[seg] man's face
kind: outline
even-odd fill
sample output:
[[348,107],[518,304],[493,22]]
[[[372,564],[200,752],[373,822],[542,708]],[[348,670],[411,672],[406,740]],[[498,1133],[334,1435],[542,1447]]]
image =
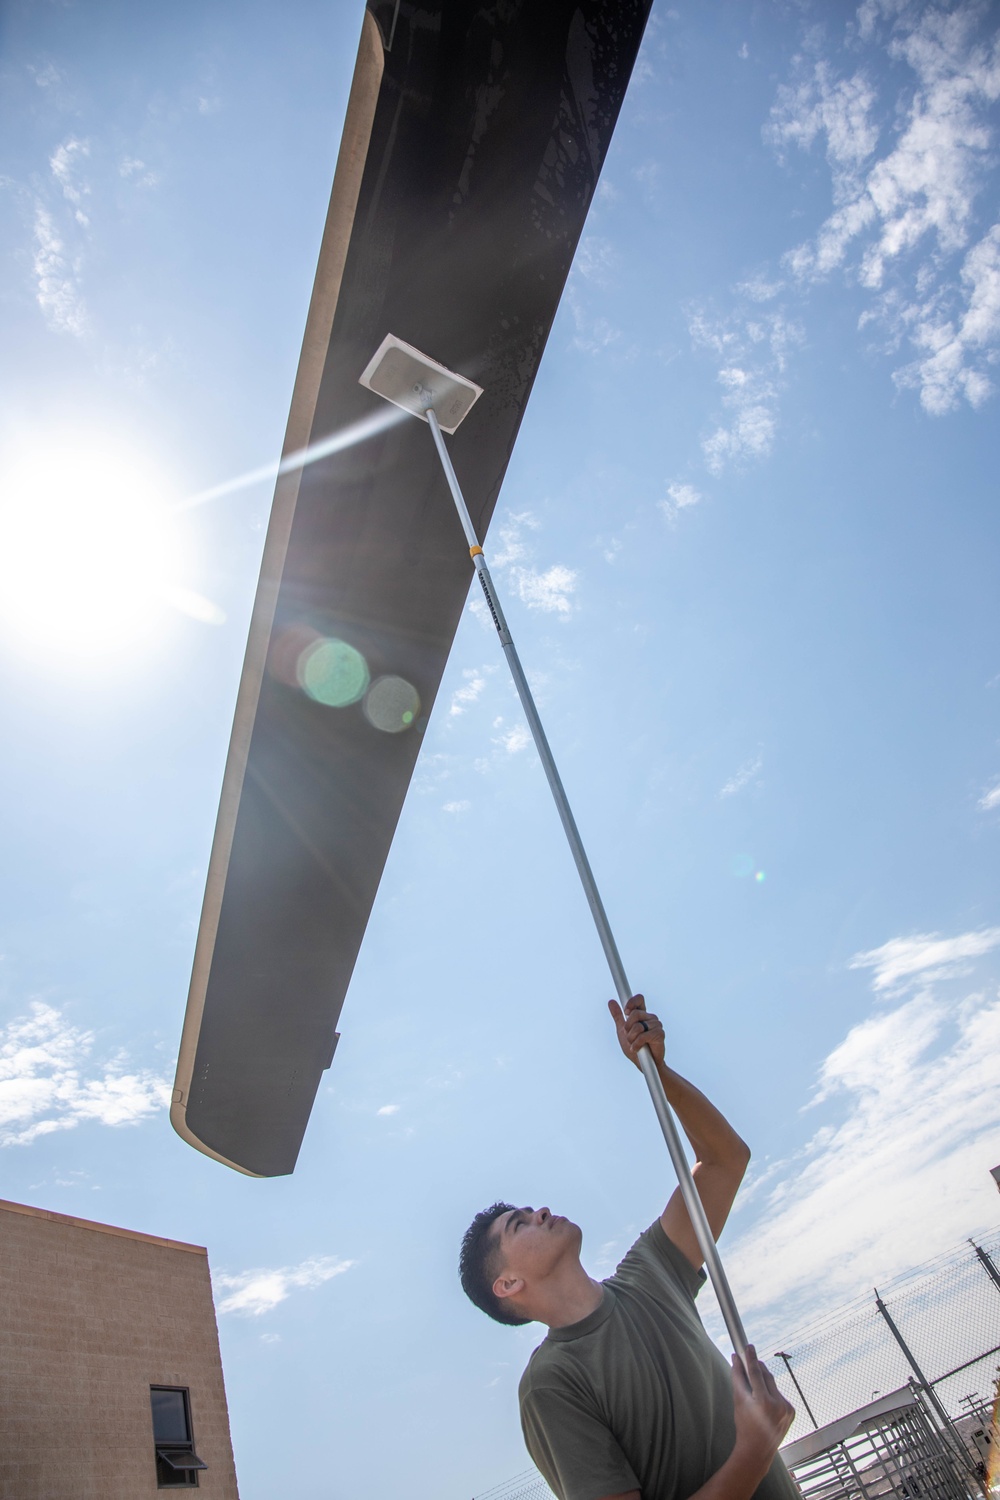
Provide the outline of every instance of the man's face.
[[499,1216],[491,1230],[498,1249],[498,1280],[523,1282],[526,1289],[535,1286],[552,1274],[567,1257],[578,1260],[583,1234],[577,1225],[563,1216],[553,1215],[547,1207],[536,1209],[526,1207],[509,1211]]

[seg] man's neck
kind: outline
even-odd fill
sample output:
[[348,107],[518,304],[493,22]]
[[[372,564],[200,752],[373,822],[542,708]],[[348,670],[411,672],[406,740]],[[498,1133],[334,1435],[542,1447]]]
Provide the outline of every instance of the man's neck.
[[589,1276],[577,1260],[573,1265],[562,1268],[558,1274],[535,1291],[533,1317],[551,1328],[563,1328],[582,1321],[600,1306],[603,1296],[603,1285]]

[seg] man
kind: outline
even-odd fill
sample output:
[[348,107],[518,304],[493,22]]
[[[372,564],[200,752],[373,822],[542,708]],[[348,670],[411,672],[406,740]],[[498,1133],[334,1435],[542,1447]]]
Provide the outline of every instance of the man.
[[[477,1216],[464,1237],[460,1265],[462,1285],[476,1305],[500,1322],[517,1325],[539,1320],[550,1330],[530,1359],[519,1388],[522,1426],[530,1455],[560,1500],[779,1500],[795,1500],[798,1492],[777,1452],[795,1413],[751,1347],[746,1371],[733,1355],[732,1371],[703,1328],[693,1301],[704,1279],[701,1251],[678,1189],[657,1221],[641,1235],[610,1278],[598,1283],[581,1267],[581,1229],[545,1208],[533,1209],[498,1203]],[[694,1177],[714,1237],[721,1233],[749,1160],[750,1151],[721,1114],[699,1091],[664,1064],[664,1028],[637,995],[623,1009],[613,1000],[609,1005],[623,1054],[638,1067],[639,1048],[649,1046],[670,1102],[696,1154]]]

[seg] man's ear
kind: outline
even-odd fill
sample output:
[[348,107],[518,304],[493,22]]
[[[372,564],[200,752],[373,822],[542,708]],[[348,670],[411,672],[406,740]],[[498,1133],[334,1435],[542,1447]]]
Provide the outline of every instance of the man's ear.
[[502,1274],[495,1279],[492,1288],[493,1293],[497,1298],[502,1299],[520,1294],[526,1286],[523,1278]]

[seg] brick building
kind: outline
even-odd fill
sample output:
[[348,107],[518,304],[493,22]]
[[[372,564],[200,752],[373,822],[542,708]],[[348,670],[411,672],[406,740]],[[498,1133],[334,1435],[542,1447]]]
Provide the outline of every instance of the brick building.
[[207,1255],[203,1248],[0,1200],[0,1500],[155,1500],[163,1491],[197,1487],[215,1500],[239,1500]]

